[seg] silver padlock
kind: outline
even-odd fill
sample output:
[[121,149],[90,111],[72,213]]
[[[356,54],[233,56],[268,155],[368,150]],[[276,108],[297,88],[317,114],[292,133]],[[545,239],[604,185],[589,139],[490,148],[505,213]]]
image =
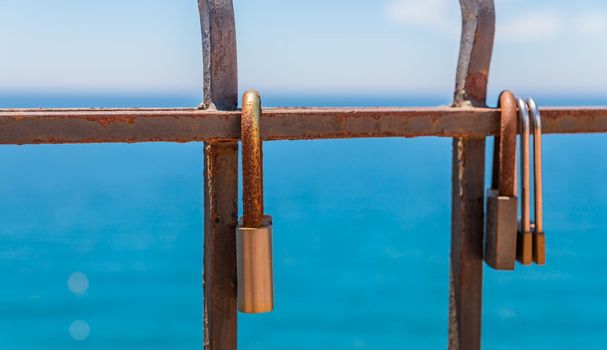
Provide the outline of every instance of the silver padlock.
[[520,130],[520,136],[521,154],[520,158],[521,172],[521,217],[518,228],[517,237],[517,260],[524,265],[530,265],[532,261],[533,238],[532,236],[530,214],[530,197],[531,193],[530,170],[530,123],[529,112],[526,102],[518,97],[517,102]]
[[500,94],[499,103],[501,110],[499,131],[495,138],[492,177],[492,185],[487,194],[487,208],[484,258],[488,265],[498,270],[514,270],[516,253],[517,216],[516,177],[516,150],[517,118],[516,99],[510,91],[505,91]]
[[535,203],[534,207],[535,211],[533,229],[533,250],[532,257],[534,262],[539,265],[545,264],[546,260],[546,252],[545,235],[543,227],[543,189],[542,166],[542,140],[541,117],[540,112],[534,100],[529,98],[527,103],[531,116],[534,145],[534,199]]
[[237,248],[237,265],[238,305],[239,311],[246,313],[263,313],[272,311],[274,306],[273,297],[272,228],[272,217],[264,215],[263,196],[263,172],[262,143],[260,134],[261,106],[261,101],[259,93],[255,91],[248,91],[243,95],[241,125],[243,188],[243,216],[239,221],[236,234]]

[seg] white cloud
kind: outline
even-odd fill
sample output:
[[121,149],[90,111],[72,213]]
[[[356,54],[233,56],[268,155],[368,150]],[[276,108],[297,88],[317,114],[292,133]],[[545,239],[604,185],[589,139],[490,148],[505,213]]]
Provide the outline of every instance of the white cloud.
[[[547,6],[535,8],[531,11],[517,12],[508,11],[518,4],[510,3],[503,13],[498,12],[496,22],[496,31],[500,38],[509,42],[539,42],[554,39],[564,34],[574,37],[584,37],[590,35],[601,36],[607,34],[607,12],[601,8],[591,9],[587,8],[582,12],[576,12],[562,6]],[[437,33],[449,33],[460,28],[460,13],[457,1],[451,0],[388,0],[383,10],[389,20],[403,25]]]
[[554,12],[542,11],[530,14],[524,14],[514,18],[506,18],[501,26],[497,21],[497,30],[502,38],[508,39],[510,41],[538,41],[550,39],[557,37],[559,33],[561,20],[560,15]]
[[504,19],[502,26],[498,20],[497,31],[505,39],[509,41],[526,42],[539,42],[565,36],[579,40],[581,40],[589,36],[603,36],[607,35],[607,13],[601,10],[572,13],[567,13],[565,9],[561,12],[556,12],[545,9],[538,9],[532,14],[525,14],[517,17]]
[[384,9],[385,13],[389,19],[396,23],[414,27],[421,28],[433,31],[447,32],[460,27],[460,16],[459,11],[453,12],[454,7],[457,8],[457,2],[448,0],[390,0]]
[[599,36],[607,34],[607,13],[603,12],[588,12],[579,15],[575,20],[574,26],[581,34],[594,35]]

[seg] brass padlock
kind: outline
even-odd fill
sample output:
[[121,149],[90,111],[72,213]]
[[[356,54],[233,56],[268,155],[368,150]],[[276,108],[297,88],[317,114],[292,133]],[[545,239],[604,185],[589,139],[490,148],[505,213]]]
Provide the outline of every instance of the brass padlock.
[[532,261],[533,238],[532,236],[530,214],[530,193],[531,189],[530,176],[530,123],[529,112],[526,102],[518,97],[517,102],[520,130],[520,137],[521,155],[520,159],[521,171],[521,218],[519,222],[517,236],[517,260],[524,265],[530,265]]
[[487,211],[485,237],[485,248],[484,257],[486,262],[492,267],[499,270],[514,270],[516,257],[517,211],[516,182],[516,148],[517,118],[516,99],[510,91],[505,91],[500,94],[499,103],[501,110],[499,131],[495,138],[494,148],[492,178],[492,185],[487,194]]
[[239,221],[236,234],[237,246],[237,272],[238,294],[238,310],[245,313],[261,313],[273,311],[273,277],[272,254],[272,217],[264,215],[263,200],[263,172],[262,143],[260,134],[261,102],[259,93],[255,91],[248,91],[243,95],[241,126],[243,198],[243,216]]
[[545,236],[543,228],[543,190],[542,167],[542,141],[541,118],[540,112],[534,100],[529,98],[527,102],[531,117],[533,131],[534,149],[534,197],[535,203],[534,207],[535,211],[533,229],[533,250],[532,257],[534,262],[539,265],[545,264],[546,258]]

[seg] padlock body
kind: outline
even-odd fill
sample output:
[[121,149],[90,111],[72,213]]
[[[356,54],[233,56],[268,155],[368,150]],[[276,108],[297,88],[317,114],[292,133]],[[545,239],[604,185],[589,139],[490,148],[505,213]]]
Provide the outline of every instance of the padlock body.
[[532,228],[533,232],[533,253],[532,251],[533,262],[539,265],[544,265],[546,261],[546,248],[545,237],[544,232],[537,232],[535,229],[535,224]]
[[526,265],[530,265],[533,261],[533,241],[532,232],[528,231],[529,232],[524,232],[519,229],[517,233],[517,259],[521,264]]
[[236,231],[237,249],[238,308],[240,312],[249,313],[263,313],[273,311],[273,274],[272,251],[272,221],[271,217],[265,216],[261,228],[247,228],[242,226],[242,219]]
[[499,196],[497,190],[493,189],[489,189],[487,193],[487,211],[485,235],[485,247],[484,258],[488,265],[498,270],[513,270],[515,266],[516,254],[517,218],[517,196]]

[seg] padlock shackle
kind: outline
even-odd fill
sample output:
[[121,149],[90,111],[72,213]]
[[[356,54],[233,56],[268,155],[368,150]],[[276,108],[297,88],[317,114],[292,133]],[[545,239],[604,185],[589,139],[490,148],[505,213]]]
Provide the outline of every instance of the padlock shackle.
[[521,228],[523,233],[530,232],[531,228],[530,209],[530,196],[531,192],[530,169],[530,124],[529,111],[527,105],[524,100],[517,98],[518,113],[520,129],[520,140],[521,152],[520,163],[522,176],[521,179]]
[[250,90],[244,93],[242,101],[241,128],[242,156],[243,205],[243,226],[250,228],[261,228],[264,214],[263,201],[263,166],[262,143],[260,133],[260,122],[262,113],[260,96],[258,92],[254,90]]
[[531,116],[534,145],[534,181],[535,219],[534,217],[535,222],[536,232],[543,232],[543,189],[542,166],[542,136],[541,117],[539,109],[533,99],[529,98],[526,100]]
[[505,90],[500,94],[498,107],[501,108],[500,119],[500,126],[494,142],[494,150],[492,180],[492,188],[498,190],[500,196],[516,196],[516,183],[515,179],[516,173],[516,146],[517,124],[517,114],[516,99],[511,91]]

